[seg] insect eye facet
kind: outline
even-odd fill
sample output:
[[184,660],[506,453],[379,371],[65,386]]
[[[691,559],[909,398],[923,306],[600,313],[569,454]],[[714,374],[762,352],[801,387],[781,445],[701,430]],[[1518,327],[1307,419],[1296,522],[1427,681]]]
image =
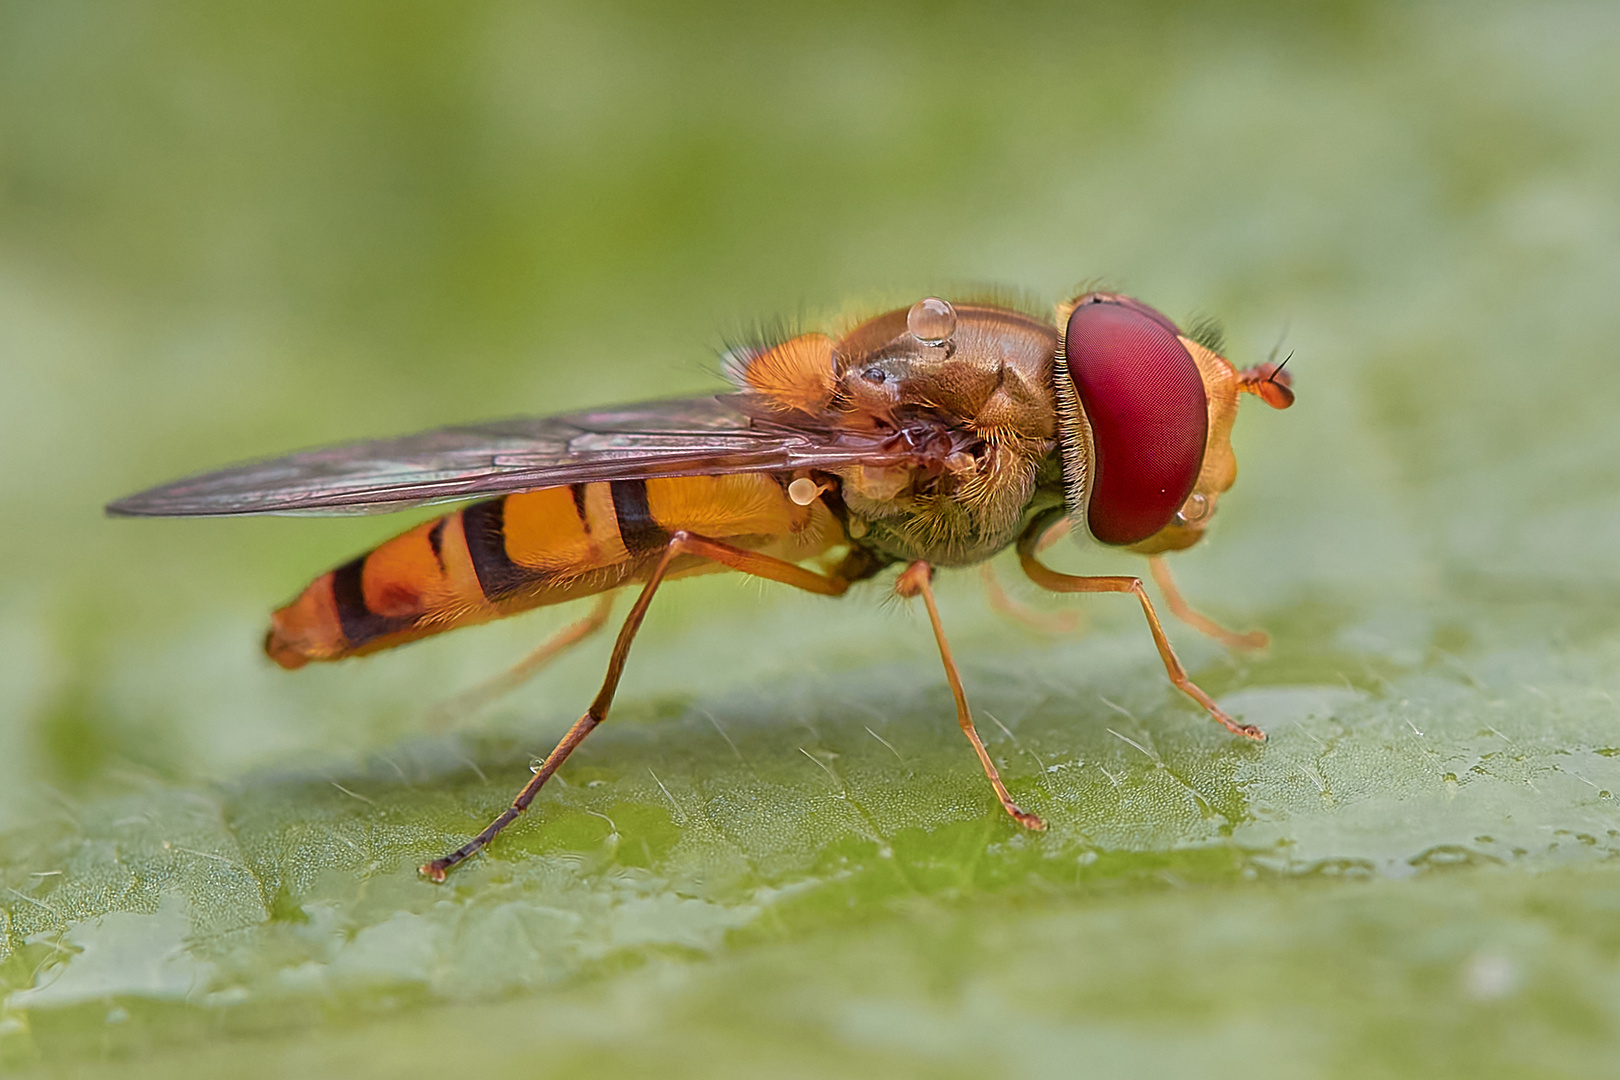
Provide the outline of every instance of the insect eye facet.
[[1208,405],[1200,371],[1167,318],[1142,303],[1090,297],[1073,309],[1064,338],[1067,369],[1090,429],[1094,453],[1091,495],[1086,509],[1088,528],[1099,541],[1122,546],[1143,541],[1170,523],[1191,494],[1202,465],[1208,433]]
[[1180,331],[1173,320],[1149,305],[1128,295],[1099,292],[1094,292],[1086,295],[1077,302],[1077,307],[1095,304],[1105,304],[1126,308],[1141,315],[1168,330],[1171,334],[1179,336]]

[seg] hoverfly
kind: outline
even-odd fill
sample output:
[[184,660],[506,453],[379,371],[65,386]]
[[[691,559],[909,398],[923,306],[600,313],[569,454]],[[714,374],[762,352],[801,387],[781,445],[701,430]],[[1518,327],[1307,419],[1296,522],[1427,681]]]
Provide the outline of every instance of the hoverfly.
[[815,332],[731,351],[725,358],[735,392],[564,416],[506,420],[306,452],[181,480],[110,504],[114,515],[165,516],[379,512],[427,503],[474,500],[321,576],[273,616],[264,649],[283,668],[365,654],[464,626],[637,583],[641,589],[618,634],[599,693],[503,813],[461,848],[420,868],[433,881],[480,850],[529,806],[547,780],[608,713],[633,641],[657,589],[669,579],[728,568],[830,597],[897,565],[896,593],[925,604],[964,732],[1006,813],[1031,830],[1046,824],[1013,801],[976,730],[930,587],[934,568],[974,565],[1015,543],[1023,571],[1041,587],[1065,593],[1129,592],[1139,601],[1170,680],[1232,732],[1258,741],[1264,734],[1231,718],[1187,676],[1138,577],[1059,574],[1038,560],[1044,537],[1071,522],[1100,542],[1147,555],[1174,611],[1208,633],[1225,633],[1184,606],[1157,556],[1199,541],[1237,470],[1229,438],[1241,392],[1279,409],[1293,403],[1290,379],[1274,362],[1240,370],[1156,310],[1124,295],[1091,292],[1058,306],[1051,322],[999,304],[927,298],[857,323],[838,336]]

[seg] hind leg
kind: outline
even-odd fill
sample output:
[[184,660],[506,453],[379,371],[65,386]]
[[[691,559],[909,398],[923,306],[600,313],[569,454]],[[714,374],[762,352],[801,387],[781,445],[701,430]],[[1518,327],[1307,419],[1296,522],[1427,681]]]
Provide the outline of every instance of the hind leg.
[[632,645],[654,595],[669,572],[670,564],[680,555],[697,555],[735,570],[831,597],[843,594],[850,582],[841,576],[820,574],[789,562],[682,531],[673,533],[621,628],[611,654],[603,684],[586,712],[569,730],[506,809],[479,834],[452,853],[420,866],[420,872],[434,882],[444,882],[447,871],[482,850],[508,825],[526,810],[543,786],[568,757],[608,715]]
[[464,691],[437,703],[428,710],[428,723],[432,729],[441,730],[476,712],[521,686],[565,652],[600,630],[605,624],[613,606],[613,593],[604,593],[598,597],[591,610],[582,618],[564,627],[507,670]]

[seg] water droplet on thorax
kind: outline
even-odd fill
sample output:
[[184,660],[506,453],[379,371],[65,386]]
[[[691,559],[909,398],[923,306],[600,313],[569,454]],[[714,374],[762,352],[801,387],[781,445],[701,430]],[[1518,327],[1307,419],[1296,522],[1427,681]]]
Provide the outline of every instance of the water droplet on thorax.
[[935,346],[941,345],[953,335],[957,327],[957,318],[953,307],[946,300],[930,297],[919,301],[910,308],[907,315],[907,330],[924,345]]
[[820,486],[813,480],[808,477],[798,477],[788,487],[787,492],[792,502],[800,506],[806,506],[815,500],[821,491]]
[[529,764],[529,769],[531,773],[537,774],[541,771],[545,764],[545,758],[541,757],[532,757]]

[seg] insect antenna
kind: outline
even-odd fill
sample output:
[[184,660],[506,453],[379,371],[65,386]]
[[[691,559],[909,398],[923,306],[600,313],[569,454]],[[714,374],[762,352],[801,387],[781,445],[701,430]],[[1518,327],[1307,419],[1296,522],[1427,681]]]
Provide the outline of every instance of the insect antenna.
[[1292,379],[1284,370],[1294,354],[1292,349],[1281,364],[1272,363],[1277,351],[1273,350],[1266,362],[1238,372],[1238,389],[1259,396],[1274,408],[1289,408],[1296,398],[1292,388]]
[[1280,351],[1288,336],[1291,328],[1291,319],[1285,319],[1284,323],[1280,331],[1277,339],[1272,348],[1268,353],[1266,360],[1267,363],[1274,362],[1277,355]]

